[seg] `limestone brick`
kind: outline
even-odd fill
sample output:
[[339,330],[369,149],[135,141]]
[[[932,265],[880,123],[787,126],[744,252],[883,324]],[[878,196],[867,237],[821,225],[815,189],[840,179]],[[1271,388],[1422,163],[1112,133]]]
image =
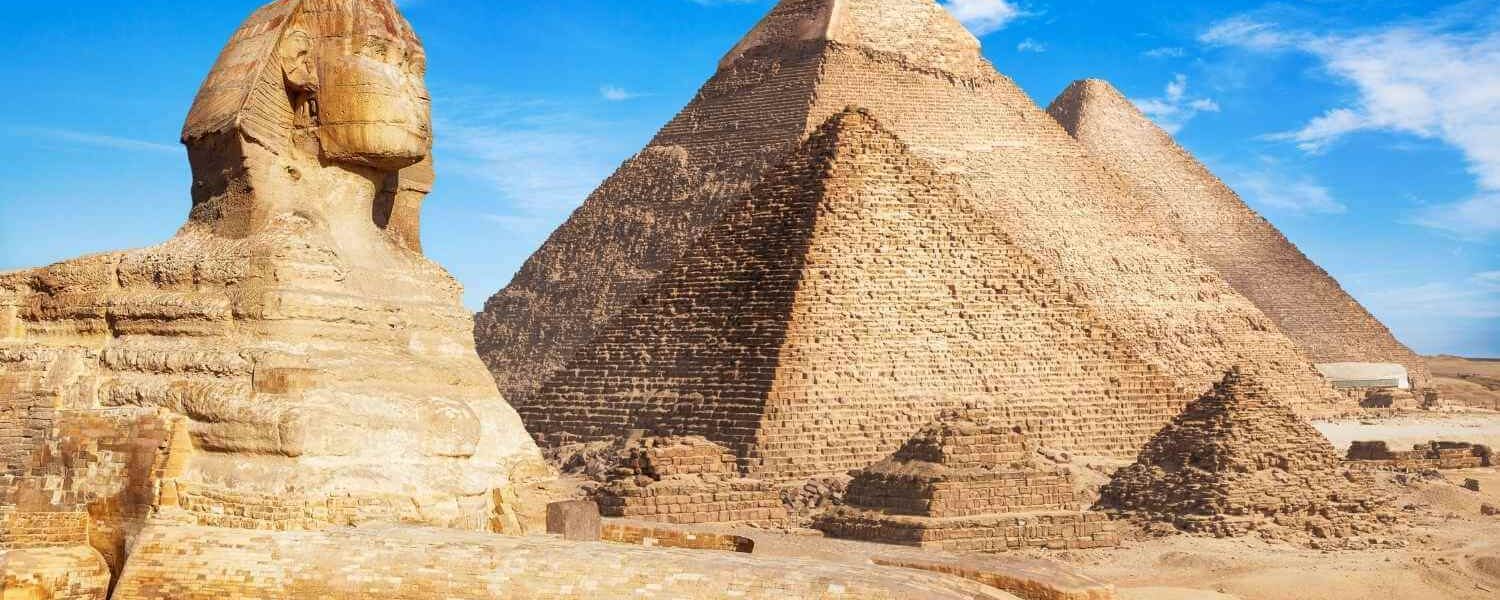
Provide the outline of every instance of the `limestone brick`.
[[970,402],[1023,428],[1046,444],[1101,454],[1129,455],[1179,407],[1173,380],[1132,350],[1106,319],[1076,299],[1038,259],[972,203],[960,183],[915,156],[867,112],[849,111],[835,116],[783,165],[769,174],[631,307],[618,316],[520,409],[534,434],[550,444],[620,438],[638,428],[657,435],[702,435],[734,451],[746,475],[781,482],[861,468],[896,450],[915,430],[912,422]]
[[1411,451],[1391,451],[1386,442],[1356,442],[1350,446],[1346,460],[1361,466],[1368,466],[1407,471],[1416,471],[1432,469],[1467,469],[1493,466],[1493,450],[1486,446],[1460,442],[1431,442],[1415,445]]
[[608,481],[594,493],[604,516],[674,523],[747,523],[770,524],[785,520],[786,516],[777,487],[770,482],[740,477],[735,455],[723,447],[700,437],[670,438],[645,437],[627,446],[625,460],[608,474]]
[[1405,367],[1415,388],[1429,387],[1431,378],[1425,361],[1405,346],[1323,269],[1316,265],[1279,231],[1106,81],[1084,80],[1072,84],[1047,109],[1099,162],[1119,172],[1134,188],[1135,198],[1164,223],[1171,224],[1196,255],[1212,265],[1235,290],[1250,299],[1316,363],[1397,363]]
[[813,525],[831,536],[958,551],[993,552],[1031,548],[1065,549],[1109,547],[1119,545],[1119,535],[1104,513],[1085,513],[1069,470],[1043,464],[1030,442],[1015,428],[986,424],[960,413],[950,413],[922,430],[888,459],[856,472],[845,497],[845,505],[819,516]]
[[1332,445],[1317,430],[1276,399],[1252,374],[1235,368],[1209,392],[1189,406],[1147,444],[1136,463],[1117,472],[1101,492],[1099,505],[1172,523],[1184,530],[1233,537],[1256,532],[1268,537],[1297,539],[1304,533],[1320,539],[1345,538],[1386,531],[1395,518],[1386,505],[1390,498],[1367,473],[1344,469]]
[[[1129,395],[1135,408],[1069,408],[1073,386],[1034,385],[976,392],[981,395],[1011,395],[1009,419],[1061,449],[1129,455],[1174,412],[1236,364],[1256,365],[1275,395],[1306,414],[1348,403],[1329,387],[1304,353],[1138,198],[1125,178],[1103,166],[1019,88],[982,60],[977,46],[953,32],[962,28],[930,0],[785,0],[731,53],[695,99],[638,155],[626,163],[530,258],[509,286],[490,299],[475,328],[481,354],[534,433],[594,436],[617,433],[639,414],[625,407],[651,404],[649,423],[634,425],[660,435],[707,435],[763,469],[792,476],[798,457],[813,456],[811,472],[858,468],[885,456],[942,409],[958,407],[971,390],[947,388],[902,395],[926,374],[903,362],[844,361],[801,373],[770,358],[780,338],[795,339],[802,331],[767,325],[766,316],[801,306],[827,308],[818,318],[841,319],[837,302],[805,302],[814,287],[854,289],[843,280],[822,280],[822,270],[843,260],[860,269],[879,269],[884,253],[910,250],[897,244],[848,246],[845,255],[801,268],[761,272],[768,280],[727,279],[718,298],[680,296],[678,306],[716,304],[718,336],[650,350],[621,346],[620,329],[663,325],[640,316],[646,303],[664,304],[658,276],[720,278],[700,256],[728,211],[775,196],[760,182],[785,175],[804,139],[850,105],[867,109],[929,169],[953,178],[977,216],[996,225],[1028,259],[1018,281],[1043,278],[1056,298],[1047,306],[1070,305],[1093,315],[1100,328],[1147,367],[1133,367],[1106,405]],[[769,206],[760,226],[766,249],[737,249],[741,275],[807,241],[783,230],[796,214],[772,218]],[[870,300],[914,308],[950,302],[876,277],[861,291]],[[715,365],[716,374],[673,374],[671,386],[639,386],[641,361],[667,363],[679,358]],[[586,387],[537,391],[540,386],[569,378],[609,382],[639,399],[604,401],[615,393]],[[860,418],[870,412],[913,412],[887,432],[860,433]],[[806,378],[806,388],[783,387],[786,401],[757,407],[771,382]],[[1164,410],[1151,402],[1158,377],[1166,379],[1176,407]],[[827,403],[825,379],[860,379],[839,387],[837,401]],[[781,431],[759,426],[763,415],[769,423],[808,419]],[[796,416],[803,406],[840,407],[826,414]],[[808,448],[805,439],[839,439],[837,447]],[[856,365],[882,365],[858,376],[840,374]],[[951,275],[927,266],[917,273],[938,280]],[[1009,372],[1031,378],[1030,366],[1006,365]],[[1014,351],[1025,353],[1031,338],[1015,338]],[[872,236],[887,215],[871,214]],[[752,444],[747,436],[759,427],[767,436]],[[1099,426],[1133,431],[1089,432]]]

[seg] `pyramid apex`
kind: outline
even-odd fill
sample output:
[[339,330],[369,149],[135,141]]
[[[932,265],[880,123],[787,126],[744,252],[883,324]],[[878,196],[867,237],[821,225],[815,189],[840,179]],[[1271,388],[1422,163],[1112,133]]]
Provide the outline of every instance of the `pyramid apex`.
[[1160,130],[1130,99],[1107,80],[1095,78],[1077,80],[1069,85],[1049,106],[1047,110],[1072,136],[1077,137],[1084,121],[1108,115],[1107,120],[1117,124],[1128,123],[1136,127],[1143,125]]
[[730,68],[747,55],[793,49],[809,43],[832,42],[901,56],[904,60],[965,75],[977,74],[979,65],[984,64],[978,39],[934,0],[781,0],[720,62],[720,70]]

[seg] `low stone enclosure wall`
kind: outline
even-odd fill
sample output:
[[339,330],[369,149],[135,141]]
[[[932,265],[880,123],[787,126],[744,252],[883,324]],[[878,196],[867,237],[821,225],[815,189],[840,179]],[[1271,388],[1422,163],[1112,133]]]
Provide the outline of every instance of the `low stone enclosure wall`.
[[1462,469],[1494,466],[1494,451],[1487,446],[1461,442],[1446,442],[1436,441],[1415,445],[1411,451],[1392,451],[1386,442],[1380,441],[1353,442],[1345,460],[1357,465],[1398,470]]
[[740,477],[733,452],[700,437],[646,437],[632,442],[625,448],[623,460],[607,474],[607,483],[595,493],[603,516],[649,520],[680,524],[699,523],[751,523],[770,524],[782,522],[786,517],[777,486],[772,482]]

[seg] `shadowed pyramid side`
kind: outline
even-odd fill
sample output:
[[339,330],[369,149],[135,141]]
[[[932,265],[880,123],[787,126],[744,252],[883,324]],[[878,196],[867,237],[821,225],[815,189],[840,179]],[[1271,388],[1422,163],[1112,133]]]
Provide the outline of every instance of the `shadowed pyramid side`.
[[655,435],[701,435],[735,449],[750,475],[780,480],[846,471],[885,457],[942,410],[974,404],[979,410],[1023,427],[1045,443],[1085,453],[1128,456],[1181,405],[1173,381],[1127,348],[1106,322],[1063,289],[1050,273],[969,202],[959,184],[919,159],[864,111],[837,114],[786,162],[771,171],[745,201],[699,239],[685,255],[538,392],[537,401],[520,409],[534,434],[551,437],[547,443],[620,437],[633,428]]
[[1273,226],[1106,81],[1086,80],[1074,83],[1049,106],[1049,112],[1102,163],[1121,173],[1136,189],[1138,197],[1165,222],[1172,224],[1198,256],[1213,265],[1226,281],[1263,311],[1317,363],[1369,362],[1403,364],[1416,388],[1426,387],[1430,378],[1425,362],[1395,338],[1391,332]]

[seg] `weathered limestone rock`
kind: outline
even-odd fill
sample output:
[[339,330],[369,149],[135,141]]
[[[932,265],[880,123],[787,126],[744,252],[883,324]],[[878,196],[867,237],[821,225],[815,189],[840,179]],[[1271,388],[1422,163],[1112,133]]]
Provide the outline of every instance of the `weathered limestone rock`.
[[1029,548],[1093,548],[1119,545],[1119,537],[1105,514],[1082,512],[1083,500],[1075,488],[1069,470],[1043,464],[1024,434],[1015,429],[982,423],[959,414],[947,414],[924,429],[888,459],[856,472],[845,499],[847,505],[818,517],[815,526],[831,536],[950,550],[990,552]]
[[307,529],[367,523],[411,523],[481,530],[514,528],[514,485],[549,473],[515,412],[502,399],[473,348],[471,320],[459,301],[460,285],[418,251],[417,212],[430,181],[430,119],[422,45],[390,0],[278,0],[255,12],[233,36],[195,100],[182,135],[193,168],[192,209],[187,223],[169,242],[150,248],[90,256],[32,270],[0,274],[0,432],[0,503],[17,514],[86,513],[91,543],[119,569],[128,540],[153,515],[183,522],[254,529]]
[[[1177,405],[1184,405],[1235,364],[1255,365],[1279,399],[1310,412],[1345,400],[1332,391],[1302,352],[1260,310],[1231,287],[1140,199],[1122,177],[1095,162],[1075,139],[981,57],[977,40],[932,0],[783,0],[728,56],[699,94],[648,146],[606,181],[524,266],[511,285],[491,298],[475,326],[480,352],[534,433],[594,435],[590,418],[619,418],[619,404],[584,408],[582,398],[559,408],[556,391],[537,392],[573,356],[591,353],[591,339],[614,349],[591,364],[602,369],[631,369],[640,349],[616,346],[612,328],[623,328],[657,278],[686,253],[704,248],[697,240],[831,116],[852,105],[866,108],[935,171],[954,176],[983,218],[998,224],[1034,262],[1031,267],[1057,287],[1057,300],[1096,314],[1118,340],[1180,388]],[[726,361],[716,390],[679,388],[680,401],[666,395],[656,406],[697,410],[699,396],[756,396],[767,383],[765,355],[744,354],[742,368]],[[833,468],[857,468],[886,456],[933,416],[923,411],[871,444],[860,439]],[[755,321],[725,321],[717,330],[725,343],[771,348],[778,332]],[[1022,395],[1040,407],[1067,397],[1072,389],[1017,388],[990,393]],[[862,376],[869,386],[903,387],[918,379],[895,367]],[[752,410],[714,417],[725,437],[755,428]],[[767,294],[750,304],[725,299],[726,312],[776,311],[789,300]],[[1132,413],[1126,419],[1141,442],[1170,418],[1165,412],[1152,419]],[[727,355],[714,337],[674,350],[681,355]],[[873,243],[848,259],[878,266],[883,252],[902,249]],[[670,426],[678,413],[666,408],[653,435],[704,433]],[[930,406],[925,397],[889,401],[891,412]],[[905,290],[891,288],[870,299],[897,304]],[[825,420],[833,427],[856,428],[851,416],[837,415]],[[597,376],[629,379],[634,374],[604,370]],[[749,291],[755,281],[736,281]]]
[[567,441],[618,438],[637,428],[665,435],[701,435],[734,450],[748,476],[781,482],[861,468],[889,454],[911,436],[914,422],[972,403],[1050,444],[1105,454],[1130,455],[1179,408],[1171,379],[1135,353],[1105,319],[1082,303],[1004,229],[973,205],[957,178],[941,173],[862,111],[838,113],[784,164],[772,170],[739,206],[734,207],[630,307],[618,315],[521,409],[533,432]]
[[1317,363],[1398,363],[1405,367],[1414,388],[1427,388],[1431,378],[1425,361],[1396,339],[1390,331],[1344,290],[1335,279],[1311,261],[1274,226],[1248,206],[1242,199],[1106,81],[1083,80],[1073,84],[1050,105],[1048,112],[1101,163],[1118,172],[1134,187],[1136,199],[1163,222],[1171,224],[1197,256],[1210,263],[1233,288],[1249,299]]
[[994,587],[915,570],[797,560],[756,558],[732,552],[642,548],[616,544],[561,542],[542,537],[509,537],[407,528],[304,532],[247,532],[191,527],[161,527],[146,531],[113,597],[117,600],[308,600],[324,598],[384,598],[394,600],[496,600],[503,599],[558,600],[650,597],[696,599],[790,600],[835,598],[884,599],[1014,599]]
[[1343,538],[1379,531],[1395,518],[1384,511],[1384,498],[1367,472],[1344,470],[1333,446],[1317,430],[1280,402],[1251,374],[1235,368],[1208,393],[1193,403],[1150,441],[1135,464],[1120,470],[1101,491],[1100,507],[1117,509],[1172,523],[1183,530],[1229,536],[1258,532],[1271,538],[1294,537],[1304,532],[1316,538]]
[[0,549],[0,600],[105,600],[109,589],[110,570],[100,553],[85,545],[26,549]]

